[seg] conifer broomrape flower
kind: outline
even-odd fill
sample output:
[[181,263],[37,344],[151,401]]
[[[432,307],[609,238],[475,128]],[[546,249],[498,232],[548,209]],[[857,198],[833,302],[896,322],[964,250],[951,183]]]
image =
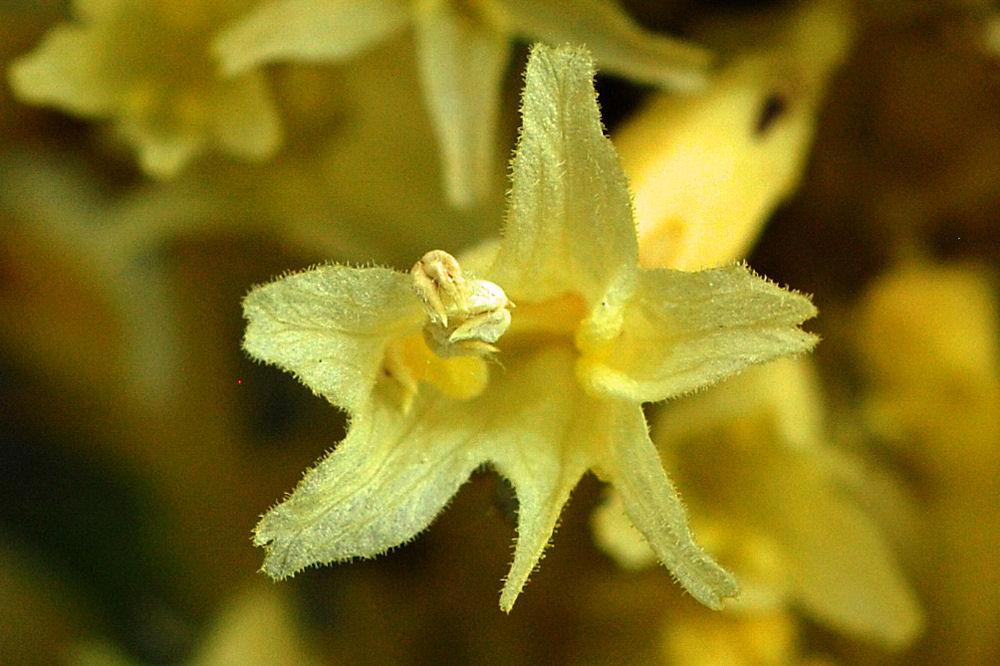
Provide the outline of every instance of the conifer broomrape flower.
[[[710,391],[661,406],[650,417],[652,439],[685,490],[695,528],[719,558],[739,576],[743,592],[732,609],[751,616],[791,608],[832,629],[896,649],[911,643],[923,627],[923,612],[884,534],[851,487],[863,484],[873,488],[879,483],[860,461],[832,443],[825,430],[820,382],[807,358],[795,358],[755,367]],[[612,494],[593,516],[594,535],[598,544],[624,567],[639,569],[655,564],[655,555],[638,539]]]
[[812,348],[817,338],[797,327],[816,312],[807,297],[780,288],[738,264],[694,273],[640,267],[628,185],[610,141],[604,136],[593,86],[593,66],[586,50],[570,47],[554,49],[538,45],[529,58],[522,107],[523,125],[512,167],[512,185],[503,241],[472,253],[461,265],[443,251],[428,252],[409,275],[379,267],[320,266],[253,289],[243,302],[248,324],[243,347],[256,359],[281,367],[352,416],[347,438],[307,473],[293,493],[264,516],[255,531],[255,544],[268,547],[263,570],[273,578],[286,578],[309,565],[377,555],[410,539],[426,528],[475,468],[488,463],[512,483],[519,503],[515,557],[499,603],[508,612],[547,545],[569,493],[587,470],[613,485],[622,497],[627,514],[680,583],[703,604],[716,608],[739,590],[735,580],[695,543],[682,505],[651,443],[641,405],[705,387],[750,365]]
[[73,0],[75,21],[62,23],[52,29],[35,50],[11,64],[8,75],[11,87],[24,102],[54,106],[79,116],[110,119],[121,136],[136,149],[143,170],[154,177],[168,178],[177,174],[195,155],[215,149],[243,159],[258,160],[270,157],[282,142],[280,122],[261,71],[250,71],[228,79],[220,76],[208,47],[215,30],[246,6],[242,0],[203,2],[199,0]]
[[478,203],[490,183],[503,76],[516,38],[587,44],[601,67],[638,81],[675,90],[690,90],[702,86],[711,58],[705,49],[641,29],[611,0],[269,0],[235,22],[220,34],[213,45],[224,71],[238,75],[265,63],[277,61],[343,61],[412,27],[418,68],[428,111],[437,136],[444,172],[445,188],[450,201],[459,207]]

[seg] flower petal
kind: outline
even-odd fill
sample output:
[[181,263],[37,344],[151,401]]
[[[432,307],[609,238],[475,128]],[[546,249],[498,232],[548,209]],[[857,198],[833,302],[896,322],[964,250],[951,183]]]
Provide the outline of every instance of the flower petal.
[[105,71],[104,54],[108,49],[107,36],[103,32],[63,23],[50,30],[35,50],[11,64],[8,73],[10,86],[19,98],[32,103],[52,105],[70,112],[86,116],[100,116],[109,114],[114,110],[122,93],[120,77],[110,75]]
[[[747,367],[785,355],[805,352],[814,346],[819,338],[796,327],[817,313],[807,296],[783,289],[739,264],[692,273],[662,269],[642,271],[636,299],[624,307],[624,313],[603,313],[599,307],[582,326],[576,340],[583,354],[578,365],[578,375],[585,386],[597,392],[640,401],[657,401],[706,387]],[[623,324],[604,322],[604,318],[624,318]]]
[[279,60],[332,61],[348,57],[404,28],[409,17],[404,4],[390,0],[276,0],[262,5],[221,32],[213,44],[213,51],[220,60],[223,72],[230,75],[244,72],[260,64]]
[[659,456],[649,436],[643,412],[638,405],[621,402],[604,401],[601,429],[607,432],[608,447],[600,465],[595,471],[603,478],[610,481],[621,497],[627,515],[647,540],[661,561],[692,596],[705,605],[717,609],[721,607],[723,599],[735,596],[739,589],[735,579],[695,542],[688,525],[687,513],[674,487],[665,472]]
[[512,167],[512,187],[502,246],[487,278],[501,285],[514,302],[547,300],[568,291],[583,295],[590,304],[600,300],[611,284],[621,282],[637,270],[637,245],[629,191],[618,157],[603,131],[593,85],[593,64],[585,49],[566,47],[555,49],[536,44],[529,58],[522,104],[523,125]]
[[607,0],[504,0],[494,9],[497,16],[511,31],[531,39],[553,44],[569,43],[586,45],[601,69],[616,73],[634,80],[671,89],[696,90],[704,84],[712,56],[707,49],[644,30],[614,3]]
[[[892,648],[902,648],[916,638],[924,623],[923,614],[913,591],[905,579],[883,536],[869,516],[851,502],[829,482],[823,484],[805,471],[791,469],[775,478],[774,485],[784,491],[782,509],[773,518],[778,537],[793,556],[788,558],[790,582],[797,602],[812,616],[840,630],[879,641]],[[795,460],[784,463],[790,467]]]
[[409,540],[428,526],[474,469],[483,462],[482,443],[474,445],[475,424],[460,418],[454,423],[453,401],[434,391],[427,391],[422,402],[402,416],[395,400],[379,392],[370,407],[353,419],[347,438],[308,472],[290,497],[267,512],[255,529],[255,545],[268,546],[263,571],[275,579],[287,578],[308,566],[359,557],[372,557]]
[[415,18],[416,49],[425,99],[442,154],[446,189],[450,202],[461,207],[471,206],[482,199],[489,186],[494,165],[497,118],[500,102],[501,80],[509,54],[509,43],[500,35],[449,5],[430,5],[418,7]]
[[72,5],[74,15],[83,22],[96,23],[112,20],[119,15],[122,8],[129,0],[73,0]]
[[494,438],[489,451],[490,461],[514,488],[518,501],[518,522],[515,555],[501,595],[500,604],[502,611],[509,612],[531,573],[538,564],[555,528],[564,505],[583,474],[590,468],[609,433],[590,427],[590,416],[601,411],[601,406],[574,387],[573,359],[569,349],[553,348],[536,355],[526,362],[511,363],[503,377],[496,378],[493,392],[483,397],[503,406],[503,421],[491,425],[490,436]]
[[606,433],[578,427],[579,419],[594,410],[581,391],[561,390],[572,383],[572,354],[568,348],[557,348],[514,362],[493,379],[482,394],[470,400],[455,400],[424,384],[407,412],[401,413],[386,384],[377,385],[374,403],[354,418],[347,439],[308,473],[289,499],[270,510],[256,529],[256,544],[270,544],[264,570],[276,579],[288,576],[311,564],[377,554],[406,541],[426,527],[476,466],[489,461],[512,482],[519,500],[518,540],[514,562],[501,599],[501,608],[509,610],[549,540],[565,500],[596,455],[590,443]]
[[219,88],[210,117],[213,127],[214,137],[228,153],[248,159],[265,159],[273,155],[280,145],[282,138],[281,122],[269,92],[262,72],[249,72],[239,78],[219,82]]
[[140,164],[146,173],[158,179],[169,179],[177,175],[193,158],[204,150],[206,141],[203,133],[196,127],[187,127],[155,126],[153,119],[125,117],[116,124],[116,128],[126,141],[136,147]]
[[356,268],[328,265],[291,275],[253,289],[242,302],[248,324],[243,344],[246,351],[258,360],[275,365],[293,374],[316,393],[353,414],[370,399],[387,344],[393,339],[418,330],[422,317],[421,306],[411,290],[409,276],[384,268]]

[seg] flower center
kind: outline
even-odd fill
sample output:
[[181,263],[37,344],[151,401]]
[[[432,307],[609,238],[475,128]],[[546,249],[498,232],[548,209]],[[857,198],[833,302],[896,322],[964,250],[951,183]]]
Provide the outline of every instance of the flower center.
[[427,320],[423,330],[428,347],[444,359],[460,356],[488,357],[498,350],[494,345],[506,331],[511,321],[510,309],[514,307],[500,287],[488,280],[467,280],[455,257],[441,250],[434,250],[425,254],[411,269],[414,292],[424,304]]
[[585,301],[577,294],[568,293],[553,299],[531,303],[520,303],[512,319],[511,325],[500,346],[501,351],[505,354],[523,353],[530,347],[557,344],[573,344],[573,339],[587,311]]
[[449,397],[458,400],[468,400],[477,396],[486,388],[489,372],[485,360],[472,356],[459,356],[445,359],[431,351],[421,334],[415,334],[390,342],[386,350],[383,371],[394,380],[400,391],[400,404],[406,410],[419,389],[420,382],[430,384]]
[[413,291],[423,304],[426,317],[421,334],[415,334],[393,341],[386,349],[383,370],[399,389],[401,406],[407,410],[422,383],[430,384],[449,397],[460,400],[469,400],[481,394],[490,379],[487,362],[502,352],[496,359],[500,364],[514,362],[540,348],[554,345],[571,346],[587,310],[584,300],[576,294],[565,294],[556,298],[519,306],[512,317],[514,306],[501,287],[492,282],[467,278],[454,256],[440,250],[434,250],[425,254],[411,269]]

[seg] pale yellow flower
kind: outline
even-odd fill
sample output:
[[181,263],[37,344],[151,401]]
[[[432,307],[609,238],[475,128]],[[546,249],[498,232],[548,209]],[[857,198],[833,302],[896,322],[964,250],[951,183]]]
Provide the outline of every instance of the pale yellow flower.
[[861,411],[871,436],[881,445],[880,452],[906,470],[919,505],[922,532],[910,545],[919,556],[911,564],[928,608],[928,631],[918,650],[925,663],[977,664],[994,662],[1000,633],[1000,552],[997,547],[1000,528],[1000,317],[995,264],[941,263],[910,256],[873,282],[851,318],[851,339],[860,353],[860,376],[863,388]]
[[467,256],[462,267],[439,251],[424,256],[410,276],[385,268],[318,267],[254,289],[243,302],[248,323],[244,346],[252,356],[295,373],[306,385],[352,415],[348,437],[309,471],[292,495],[267,513],[256,529],[256,544],[269,547],[263,571],[281,579],[313,564],[375,555],[408,540],[427,527],[473,470],[487,463],[510,481],[518,497],[518,536],[513,563],[501,596],[501,608],[509,610],[545,549],[568,496],[583,474],[591,470],[618,490],[627,513],[680,583],[698,600],[714,608],[738,592],[735,580],[692,540],[684,510],[649,438],[641,405],[699,389],[750,365],[811,348],[817,338],[796,328],[816,312],[807,297],[781,289],[738,264],[697,273],[641,269],[627,183],[612,146],[603,133],[592,83],[593,65],[583,49],[536,46],[529,61],[523,103],[523,126],[512,168],[512,187],[502,243]]
[[615,132],[615,142],[634,192],[641,264],[645,267],[668,267],[695,271],[745,257],[774,210],[797,188],[811,145],[827,79],[846,57],[853,40],[853,20],[849,6],[841,0],[815,0],[797,5],[783,21],[774,20],[767,45],[739,55],[717,72],[707,87],[696,95],[682,96],[659,93]]
[[280,122],[261,73],[252,70],[231,78],[221,78],[208,47],[216,29],[246,5],[239,0],[74,0],[74,20],[54,26],[34,51],[12,63],[8,72],[11,87],[19,98],[30,103],[53,106],[80,117],[110,120],[118,133],[136,149],[143,171],[161,179],[175,175],[196,155],[214,149],[243,159],[258,160],[270,157],[281,143]]
[[[753,615],[791,607],[830,627],[895,648],[903,647],[917,636],[924,622],[920,606],[881,530],[863,508],[859,497],[850,497],[848,479],[838,471],[852,462],[825,443],[821,393],[807,359],[784,359],[749,371],[706,393],[679,400],[660,409],[653,422],[652,436],[668,465],[680,477],[700,535],[739,578],[743,591],[734,608]],[[650,565],[655,556],[631,534],[615,497],[594,513],[595,537],[608,553],[632,569]]]
[[447,195],[454,204],[465,207],[482,199],[493,169],[502,79],[516,38],[556,43],[585,43],[603,68],[645,83],[676,89],[691,89],[702,85],[710,59],[706,50],[641,29],[611,0],[273,0],[262,5],[222,33],[214,45],[226,72],[237,73],[251,71],[262,63],[277,61],[343,61],[411,27],[415,42],[417,64],[424,89],[424,96],[442,155]]

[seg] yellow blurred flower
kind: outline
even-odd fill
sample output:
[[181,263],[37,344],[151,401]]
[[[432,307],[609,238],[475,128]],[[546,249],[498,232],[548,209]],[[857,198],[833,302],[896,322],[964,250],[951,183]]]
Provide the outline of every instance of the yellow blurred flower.
[[75,115],[111,121],[116,131],[136,149],[143,171],[157,178],[168,178],[178,173],[194,156],[213,149],[244,159],[258,160],[270,157],[281,144],[280,122],[261,72],[249,71],[231,79],[221,77],[208,46],[217,28],[245,7],[243,0],[74,0],[74,21],[59,24],[50,30],[35,50],[10,64],[7,76],[16,95],[28,103],[53,106]]
[[936,263],[926,259],[908,258],[876,280],[862,299],[850,331],[863,362],[859,364],[865,389],[860,409],[872,438],[883,446],[888,458],[909,471],[924,530],[914,542],[914,576],[925,598],[929,617],[927,634],[915,651],[929,663],[993,663],[1000,638],[1000,339],[1000,324],[995,266]]
[[745,257],[774,209],[795,190],[806,163],[827,79],[846,57],[852,41],[853,21],[848,5],[840,0],[816,0],[798,6],[791,16],[774,22],[769,44],[741,54],[721,69],[704,90],[693,96],[658,94],[615,133],[615,141],[634,191],[641,264],[646,267],[666,266],[683,270],[697,270]]
[[493,172],[497,119],[500,108],[501,82],[516,38],[586,44],[602,68],[643,82],[675,89],[689,89],[701,86],[711,57],[701,48],[643,30],[626,16],[616,4],[607,0],[273,0],[262,5],[221,33],[214,47],[228,73],[248,72],[262,63],[277,61],[342,61],[412,26],[424,98],[437,135],[449,200],[463,207],[481,201]]
[[[744,589],[733,608],[757,614],[792,607],[835,629],[899,649],[914,639],[922,626],[922,614],[917,601],[876,523],[848,493],[846,479],[837,475],[846,459],[824,443],[820,393],[811,369],[804,359],[787,359],[746,371],[711,391],[666,405],[657,412],[652,429],[652,438],[685,489],[698,533],[726,565],[731,567]],[[647,547],[644,559],[636,536],[632,534],[613,495],[594,515],[595,536],[605,550],[633,569],[650,563],[652,556]]]

